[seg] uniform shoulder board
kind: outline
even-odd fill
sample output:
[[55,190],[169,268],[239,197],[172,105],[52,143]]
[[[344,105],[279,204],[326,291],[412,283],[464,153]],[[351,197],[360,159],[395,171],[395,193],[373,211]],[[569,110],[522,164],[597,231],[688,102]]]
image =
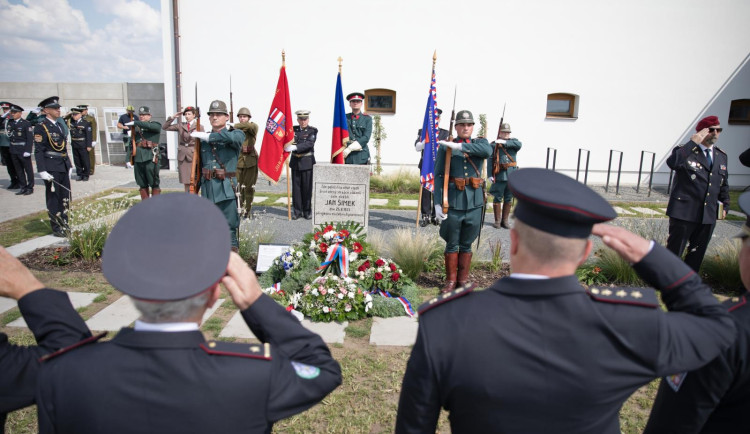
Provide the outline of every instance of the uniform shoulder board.
[[419,316],[431,309],[447,302],[461,297],[470,294],[475,289],[476,285],[472,284],[471,285],[457,288],[450,292],[437,296],[426,302],[421,305],[418,309]]
[[714,144],[714,149],[726,155],[726,152],[722,149],[715,145]]
[[650,288],[604,288],[592,287],[586,291],[592,299],[599,302],[618,304],[622,304],[653,308],[659,308],[659,302],[655,290]]
[[219,341],[212,340],[205,343],[200,344],[201,349],[210,355],[225,356],[229,356],[249,358],[267,360],[271,360],[270,343],[257,344],[239,343]]
[[724,306],[731,312],[747,304],[747,294],[740,296],[732,297],[728,299],[723,302]]
[[105,332],[101,333],[90,337],[67,347],[62,348],[52,353],[46,354],[39,358],[39,362],[45,362],[50,360],[61,355],[69,352],[77,348],[96,342],[108,334]]
[[370,115],[368,113],[362,112],[362,115],[365,116],[370,117]]

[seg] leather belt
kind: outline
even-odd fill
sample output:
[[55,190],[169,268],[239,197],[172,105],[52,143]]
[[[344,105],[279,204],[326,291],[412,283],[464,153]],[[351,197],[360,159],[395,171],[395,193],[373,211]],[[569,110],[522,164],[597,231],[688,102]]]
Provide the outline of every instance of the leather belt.
[[136,143],[137,148],[138,147],[147,148],[154,148],[158,147],[158,143],[151,142],[146,140],[143,140]]
[[46,156],[60,158],[66,158],[69,156],[68,155],[63,153],[50,151],[46,151],[44,152]]
[[312,156],[313,154],[313,152],[308,152],[304,154],[297,154],[293,153],[292,155],[295,157],[300,158],[308,156]]
[[12,142],[11,140],[10,144],[13,145],[19,146],[19,145],[21,146],[26,145],[26,142]]
[[449,176],[449,181],[455,183],[457,179],[459,183],[460,182],[465,182],[467,183],[471,181],[469,180],[475,180],[475,182],[481,182],[481,178],[470,177],[464,178],[456,178],[452,176]]
[[72,138],[73,141],[85,141],[85,138]]

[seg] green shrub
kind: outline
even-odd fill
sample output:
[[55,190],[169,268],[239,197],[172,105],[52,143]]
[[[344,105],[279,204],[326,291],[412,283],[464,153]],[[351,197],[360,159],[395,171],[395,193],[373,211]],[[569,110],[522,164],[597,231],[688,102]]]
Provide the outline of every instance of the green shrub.
[[240,224],[239,233],[239,253],[241,257],[247,261],[257,261],[258,249],[259,244],[270,243],[274,240],[275,230],[271,218],[266,215],[265,211],[260,212],[253,212],[252,220],[246,221],[250,223]]
[[[395,298],[388,298],[377,295],[373,295],[373,306],[369,313],[373,316],[387,318],[389,317],[404,316],[405,312],[403,305]],[[414,311],[418,308],[420,298],[418,289],[415,284],[411,284],[402,288],[402,296],[409,301]]]
[[705,257],[701,267],[701,274],[705,276],[706,280],[710,282],[722,292],[726,292],[733,293],[742,287],[742,283],[739,270],[739,254],[741,247],[740,243],[738,239],[724,239],[710,247]]
[[370,178],[370,184],[371,192],[382,193],[400,193],[419,194],[421,186],[419,176],[416,172],[407,169],[401,168],[396,172],[391,173],[384,175],[375,175]]

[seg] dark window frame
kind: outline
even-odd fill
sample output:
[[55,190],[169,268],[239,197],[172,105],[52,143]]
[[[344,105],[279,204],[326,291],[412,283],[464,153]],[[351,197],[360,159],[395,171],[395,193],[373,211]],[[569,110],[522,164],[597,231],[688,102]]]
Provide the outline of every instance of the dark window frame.
[[[364,110],[366,113],[385,114],[395,114],[396,110],[397,94],[395,90],[380,88],[372,89],[365,90],[365,99],[364,103],[365,105]],[[392,101],[392,105],[390,108],[374,107],[370,107],[370,97],[390,97]]]
[[[746,99],[737,99],[731,101],[730,106],[728,117],[728,123],[735,125],[750,125],[750,99],[744,98]],[[744,111],[745,117],[739,117],[737,111]]]
[[567,93],[552,93],[547,95],[547,104],[551,101],[568,101],[570,109],[566,112],[554,112],[546,111],[546,118],[557,119],[577,119],[578,107],[578,95]]

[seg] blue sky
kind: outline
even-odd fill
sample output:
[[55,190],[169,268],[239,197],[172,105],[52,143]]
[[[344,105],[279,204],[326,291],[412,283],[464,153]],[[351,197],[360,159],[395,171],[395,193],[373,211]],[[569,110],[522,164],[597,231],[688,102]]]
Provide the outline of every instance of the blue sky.
[[0,81],[39,82],[163,82],[160,9],[160,0],[0,0],[0,22],[10,23],[0,41],[0,51],[3,67],[0,71]]

